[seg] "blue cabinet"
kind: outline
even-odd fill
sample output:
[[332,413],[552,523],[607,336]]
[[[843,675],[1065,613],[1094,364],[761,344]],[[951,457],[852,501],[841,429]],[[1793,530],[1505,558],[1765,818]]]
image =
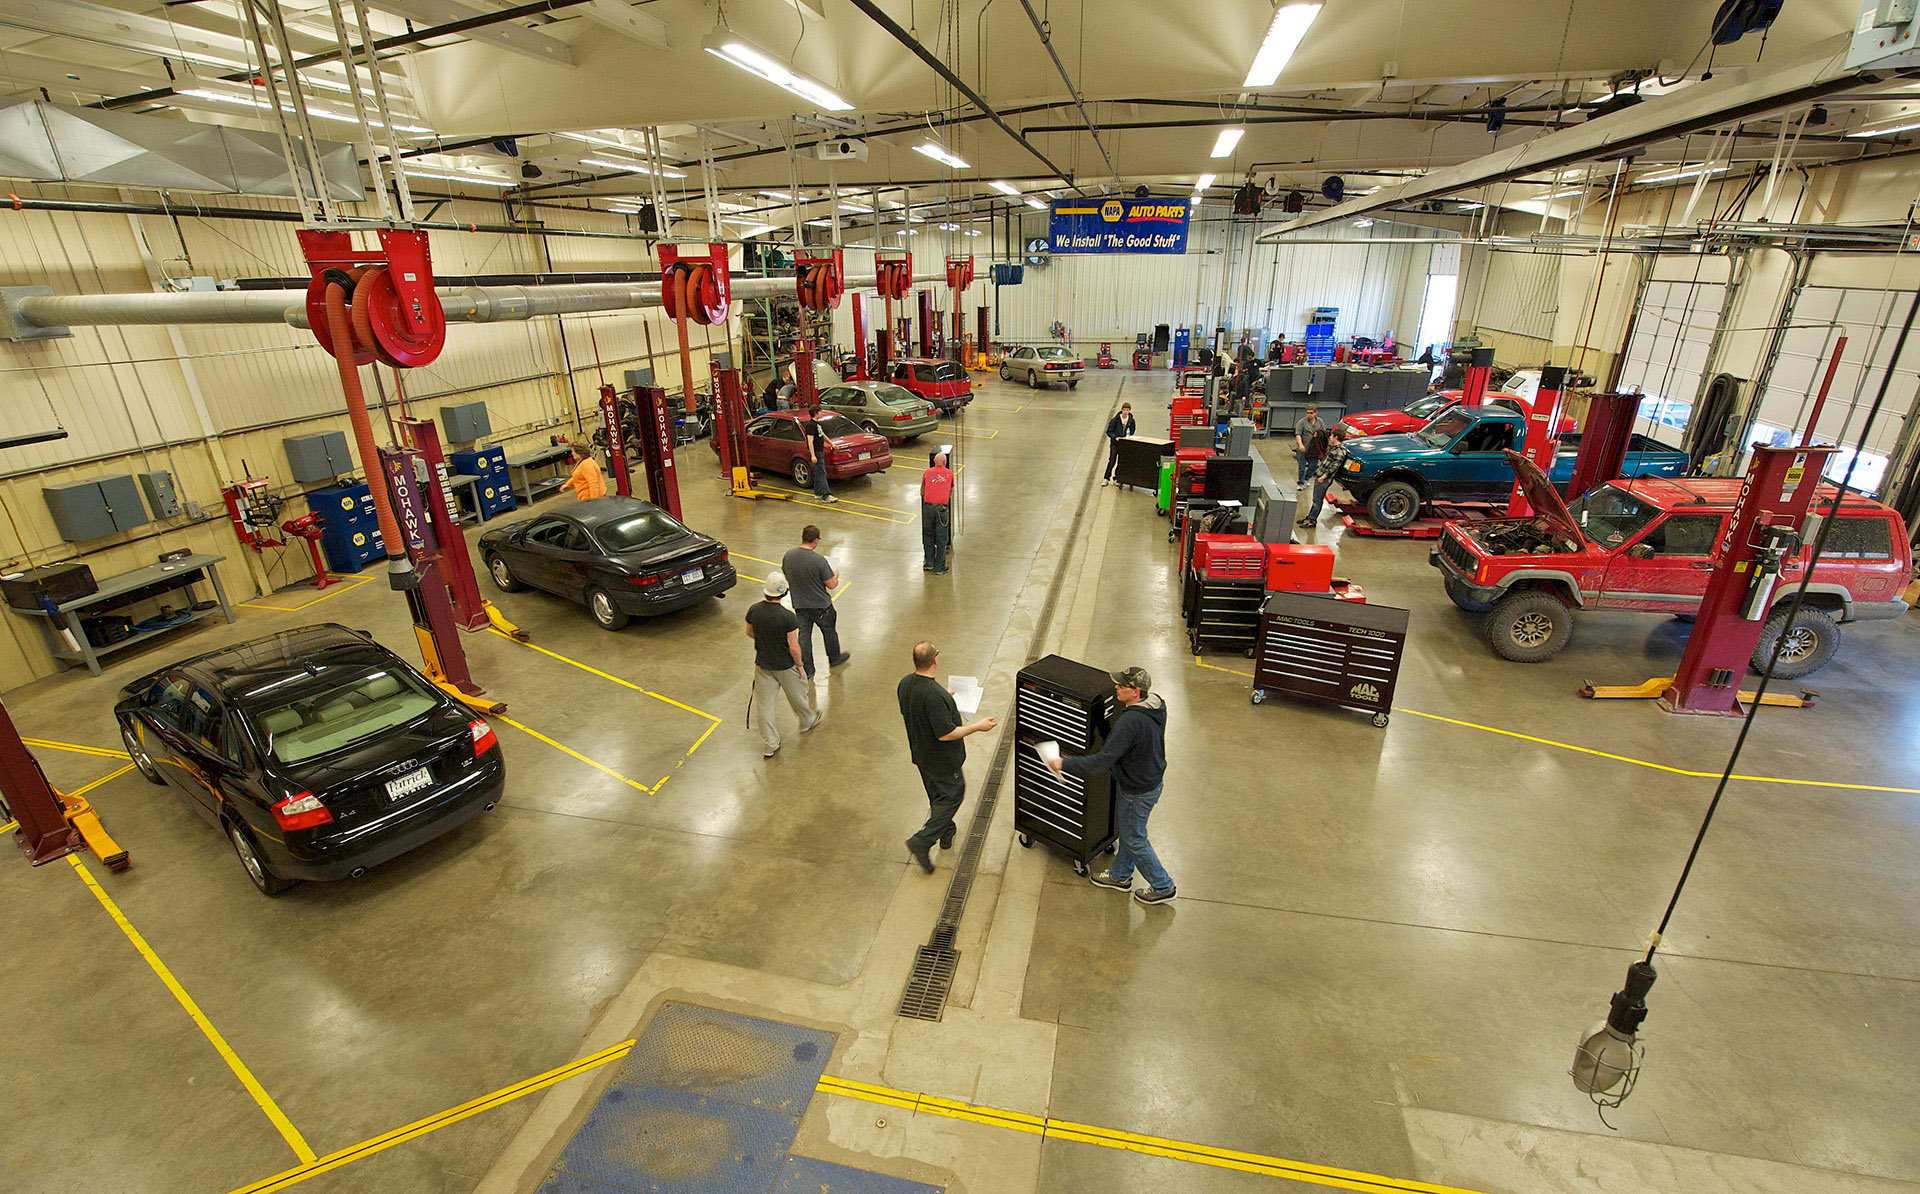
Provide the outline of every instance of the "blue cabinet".
[[452,472],[481,478],[471,489],[481,521],[515,510],[517,502],[508,477],[504,448],[495,446],[473,451],[458,451],[450,454],[448,459]]
[[322,533],[320,543],[330,569],[336,572],[358,572],[367,564],[383,557],[386,553],[369,487],[365,483],[310,491],[306,496],[310,510],[319,517]]

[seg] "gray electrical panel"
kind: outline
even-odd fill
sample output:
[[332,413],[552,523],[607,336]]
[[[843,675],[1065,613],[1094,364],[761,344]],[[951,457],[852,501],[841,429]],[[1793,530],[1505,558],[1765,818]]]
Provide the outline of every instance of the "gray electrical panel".
[[329,483],[357,471],[357,465],[349,448],[344,432],[332,431],[312,435],[285,438],[283,445],[294,480],[299,483]]
[[491,427],[485,402],[469,402],[440,408],[441,425],[448,442],[471,442],[491,434]]
[[170,473],[165,471],[152,471],[135,474],[138,482],[145,495],[149,507],[156,518],[170,518],[181,514],[181,508],[174,481]]
[[141,503],[138,486],[132,476],[111,476],[84,482],[42,489],[55,524],[64,541],[77,542],[98,538],[150,522],[146,509]]

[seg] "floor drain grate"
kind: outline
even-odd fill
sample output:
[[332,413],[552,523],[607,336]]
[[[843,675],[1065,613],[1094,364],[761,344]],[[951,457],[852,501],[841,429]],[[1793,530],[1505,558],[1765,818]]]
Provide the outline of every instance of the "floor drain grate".
[[899,1006],[898,1014],[903,1017],[932,1021],[941,1020],[945,1003],[956,971],[958,953],[950,948],[937,945],[924,945],[917,948],[915,961]]

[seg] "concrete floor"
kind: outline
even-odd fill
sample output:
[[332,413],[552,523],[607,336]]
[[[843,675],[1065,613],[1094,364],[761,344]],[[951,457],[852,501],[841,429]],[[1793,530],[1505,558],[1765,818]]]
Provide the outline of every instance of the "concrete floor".
[[[1166,536],[1147,495],[1095,488],[1077,536],[1066,535],[1119,387],[1150,429],[1165,415],[1165,381],[1119,371],[1044,394],[989,380],[965,428],[965,525],[951,576],[921,572],[913,464],[842,488],[835,508],[725,500],[695,446],[682,479],[690,523],[727,541],[741,570],[759,577],[814,520],[848,584],[839,609],[852,661],[818,689],[825,726],[766,760],[744,722],[750,657],[736,627],[755,590],[609,636],[577,608],[537,594],[494,595],[544,652],[489,634],[465,639],[474,675],[507,703],[508,798],[496,812],[355,882],[303,886],[274,901],[255,894],[223,841],[166,792],[128,773],[88,793],[136,865],[94,876],[315,1152],[325,1156],[628,1038],[667,996],[840,1031],[829,1074],[1012,1110],[1288,1159],[1487,1191],[1883,1191],[1920,1183],[1907,1080],[1920,1068],[1920,793],[1920,699],[1915,620],[1850,626],[1813,711],[1764,710],[1738,768],[1745,775],[1858,787],[1739,780],[1730,789],[1662,949],[1640,1088],[1604,1125],[1565,1077],[1576,1036],[1598,1019],[1666,899],[1714,783],[1737,726],[1575,697],[1580,682],[1633,682],[1672,670],[1685,627],[1645,615],[1582,615],[1569,649],[1538,667],[1499,661],[1442,595],[1419,542],[1341,541],[1340,571],[1414,616],[1394,717],[1384,732],[1353,714],[1248,698],[1244,658],[1186,655]],[[297,1165],[295,1153],[69,865],[0,864],[0,989],[12,1024],[0,1038],[0,1188],[25,1194],[102,1188],[203,1194],[242,1187]],[[925,813],[892,698],[914,640],[935,638],[946,670],[983,676],[1001,713],[1066,550],[1047,647],[1104,666],[1145,664],[1170,704],[1169,783],[1152,834],[1182,896],[1151,910],[1077,880],[1063,859],[1012,844],[1008,789],[963,923],[954,999],[939,1025],[893,1015],[907,966],[937,916],[952,860],[930,878],[909,865],[900,842]],[[796,1149],[966,1191],[1254,1190],[1303,1183],[820,1096]],[[580,1078],[304,1181],[307,1191],[510,1191],[531,1188],[597,1079]],[[104,679],[68,674],[8,695],[23,735],[112,750],[116,685],[175,658],[280,628],[338,619],[413,654],[403,605],[376,580],[288,614],[258,608],[120,657]],[[122,760],[37,749],[57,786],[92,783]],[[977,793],[994,741],[972,739],[968,776]]]

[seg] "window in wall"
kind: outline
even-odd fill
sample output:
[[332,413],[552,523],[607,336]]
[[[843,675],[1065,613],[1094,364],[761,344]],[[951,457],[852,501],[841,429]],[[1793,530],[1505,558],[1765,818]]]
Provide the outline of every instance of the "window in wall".
[[[1889,460],[1886,455],[1868,450],[1860,450],[1847,446],[1841,446],[1828,457],[1822,476],[1836,483],[1846,476],[1850,460],[1857,455],[1858,463],[1854,465],[1850,485],[1853,490],[1868,496],[1877,496],[1884,483]],[[1799,442],[1800,432],[1762,421],[1756,420],[1748,437],[1748,443],[1772,446],[1788,446]]]
[[1430,345],[1438,346],[1450,342],[1456,303],[1458,274],[1431,274],[1427,280],[1421,313],[1416,347],[1421,350]]

